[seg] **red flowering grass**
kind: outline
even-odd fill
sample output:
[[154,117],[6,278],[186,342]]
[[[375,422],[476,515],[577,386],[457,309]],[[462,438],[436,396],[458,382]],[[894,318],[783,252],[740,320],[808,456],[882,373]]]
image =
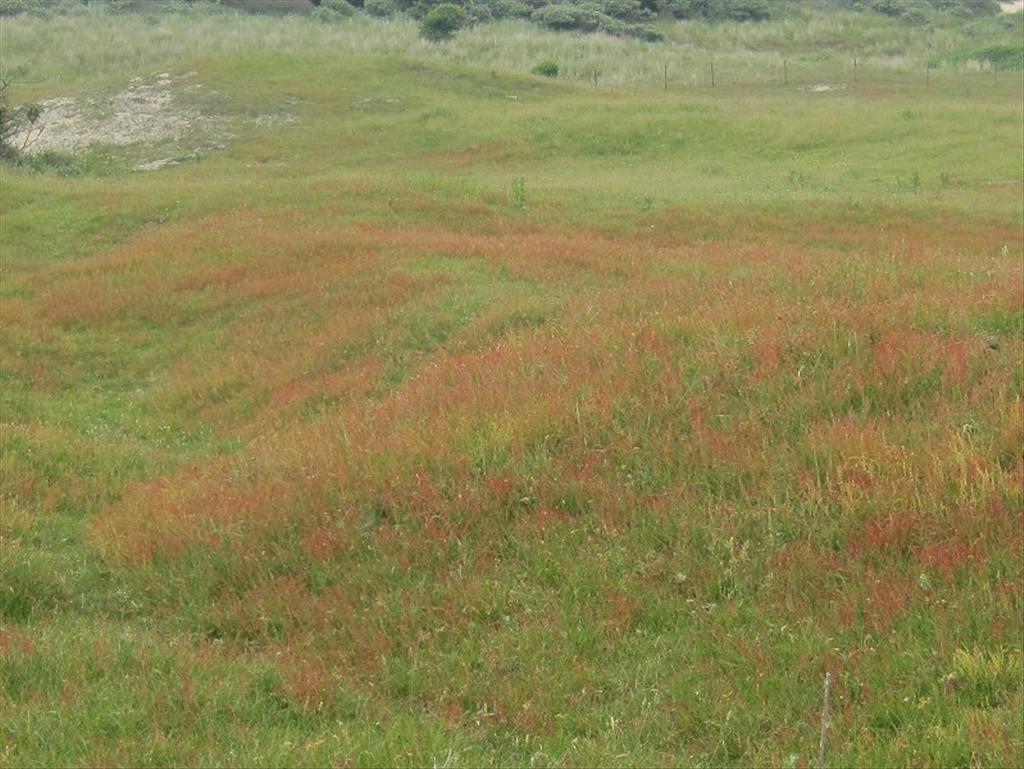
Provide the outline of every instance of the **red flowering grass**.
[[[903,223],[898,246],[872,226],[825,224],[757,231],[741,226],[736,240],[705,240],[675,229],[623,233],[548,229],[514,222],[469,228],[310,223],[295,213],[242,211],[210,217],[199,227],[165,228],[37,278],[37,299],[15,307],[19,338],[115,333],[139,342],[181,334],[195,341],[168,352],[149,397],[163,423],[181,431],[204,425],[237,448],[216,457],[198,452],[138,479],[124,479],[89,525],[90,541],[103,561],[192,633],[224,644],[230,657],[269,665],[266,697],[305,719],[342,711],[349,696],[415,708],[453,726],[477,724],[539,739],[559,734],[560,715],[594,711],[622,683],[610,683],[606,656],[633,665],[631,651],[666,666],[669,653],[650,640],[683,634],[706,673],[677,694],[644,693],[627,715],[607,714],[641,732],[671,712],[694,745],[717,756],[701,725],[746,712],[731,751],[762,733],[797,741],[798,731],[766,726],[750,715],[755,706],[793,700],[790,725],[813,711],[824,663],[837,670],[837,711],[856,722],[865,703],[884,712],[886,662],[848,662],[884,639],[912,637],[926,615],[948,656],[956,649],[966,600],[992,637],[1017,638],[1004,617],[1020,607],[1019,564],[1024,427],[1012,339],[999,327],[1020,298],[1020,261],[995,258],[982,274],[966,275],[962,258],[1009,233],[966,221],[959,228]],[[45,508],[55,506],[44,473],[20,457],[4,460],[7,488]],[[691,692],[711,686],[715,699],[705,706]],[[186,679],[179,698],[203,707]]]
[[[227,302],[260,301],[259,314],[236,323],[234,351],[200,373],[183,357],[167,388],[169,404],[186,398],[209,416],[222,415],[252,433],[276,415],[316,398],[330,398],[328,413],[257,441],[244,457],[183,471],[162,493],[140,486],[96,525],[111,528],[112,555],[150,554],[219,541],[244,549],[243,531],[257,531],[294,518],[318,522],[372,503],[417,511],[429,539],[452,537],[476,516],[523,501],[530,510],[586,509],[612,522],[640,504],[613,466],[642,439],[666,470],[660,493],[703,494],[692,468],[732,467],[740,495],[792,493],[770,468],[800,435],[773,429],[770,422],[813,403],[842,415],[842,401],[854,398],[881,415],[812,420],[805,429],[817,462],[816,492],[824,504],[921,504],[921,472],[972,497],[996,480],[948,425],[948,454],[921,455],[886,437],[885,428],[902,435],[910,421],[885,416],[909,394],[925,410],[941,409],[943,388],[960,387],[970,399],[1007,353],[992,350],[979,338],[918,331],[909,322],[922,303],[944,301],[948,317],[968,300],[996,309],[1020,294],[1014,279],[989,284],[982,294],[943,297],[944,281],[925,277],[913,291],[884,282],[859,284],[868,295],[836,303],[834,289],[821,298],[794,280],[837,281],[829,262],[787,242],[760,248],[688,245],[656,239],[512,230],[502,237],[420,228],[385,229],[378,226],[294,231],[294,218],[262,214],[213,222],[202,229],[247,258],[245,270],[221,267],[177,284],[228,292]],[[367,292],[368,271],[380,269],[382,253],[399,265],[429,253],[445,253],[541,286],[570,277],[584,292],[566,301],[556,322],[464,350],[439,348],[403,383],[382,398],[371,394],[384,369],[379,348],[402,307],[420,306],[464,278],[391,269]],[[63,295],[49,305],[55,322],[136,317],[168,298],[125,294],[92,276],[68,292],[90,297],[91,308],[77,308]],[[142,242],[118,254],[99,256],[89,273],[144,264],[148,248],[178,254],[175,270],[188,271],[189,255],[216,253],[216,241],[174,245]],[[913,516],[910,508],[850,539],[852,550],[910,546]],[[514,465],[552,427],[563,446],[538,476],[517,477]],[[915,246],[898,255],[903,268],[941,259],[948,251]],[[317,375],[324,351],[348,345],[355,361]],[[479,439],[481,450],[500,452],[495,476],[478,474],[471,444]],[[663,274],[690,263],[715,265],[718,271],[696,284],[688,274]],[[280,317],[285,334],[273,340],[261,331],[268,318]],[[308,327],[286,317],[297,300],[313,320]],[[244,414],[230,415],[240,395],[254,404]],[[866,233],[829,233],[835,240],[864,241]],[[455,524],[438,506],[463,507]],[[834,359],[824,369],[811,357],[824,351]],[[129,522],[144,499],[145,520]],[[616,414],[628,414],[624,430],[616,427]],[[938,240],[928,229],[913,242]],[[281,253],[302,261],[297,271]],[[636,433],[638,417],[650,426]],[[162,303],[165,313],[185,312]]]

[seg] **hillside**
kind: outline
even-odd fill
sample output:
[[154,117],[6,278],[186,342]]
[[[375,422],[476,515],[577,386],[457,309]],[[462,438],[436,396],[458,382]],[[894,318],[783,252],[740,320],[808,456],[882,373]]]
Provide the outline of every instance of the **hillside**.
[[[25,67],[11,100],[48,104],[52,150],[0,164],[0,765],[809,766],[818,762],[823,680],[832,674],[827,765],[1010,766],[1023,764],[1024,246],[1022,74],[960,52],[1014,43],[1020,19],[962,21],[924,31],[881,15],[844,11],[752,24],[664,21],[666,42],[549,32],[521,20],[477,25],[438,45],[420,40],[415,21],[223,14],[197,9],[152,16],[94,9],[2,19],[3,71]],[[561,64],[557,79],[528,74],[543,59]]]

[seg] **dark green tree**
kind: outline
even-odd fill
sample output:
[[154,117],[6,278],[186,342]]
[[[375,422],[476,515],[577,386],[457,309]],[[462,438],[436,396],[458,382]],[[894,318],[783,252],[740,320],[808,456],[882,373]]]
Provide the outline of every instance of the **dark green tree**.
[[420,25],[420,32],[423,37],[432,41],[440,41],[448,39],[454,36],[456,32],[467,24],[468,18],[466,12],[459,6],[452,3],[443,3],[431,9],[423,18]]

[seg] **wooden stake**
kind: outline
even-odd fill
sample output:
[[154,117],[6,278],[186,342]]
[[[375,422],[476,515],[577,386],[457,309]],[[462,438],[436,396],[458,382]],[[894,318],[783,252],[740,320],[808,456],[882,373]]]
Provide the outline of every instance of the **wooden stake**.
[[710,67],[711,85],[713,89],[716,85],[715,80],[714,63],[710,61]]
[[663,64],[664,82],[664,90],[667,91],[668,89],[668,65],[667,61]]
[[821,715],[821,727],[818,758],[818,769],[826,769],[827,751],[827,744],[830,727],[830,705],[832,681],[832,675],[830,671],[826,673],[824,685],[823,700]]

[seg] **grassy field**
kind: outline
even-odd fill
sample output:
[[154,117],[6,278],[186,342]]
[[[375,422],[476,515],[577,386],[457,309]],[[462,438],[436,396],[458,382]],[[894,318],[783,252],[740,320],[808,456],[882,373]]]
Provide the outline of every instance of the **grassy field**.
[[[708,87],[605,87],[521,75],[548,39],[586,47],[606,63],[635,48],[652,64],[675,47],[536,34],[538,48],[498,61],[468,53],[487,27],[454,44],[464,54],[335,47],[330,29],[306,20],[175,18],[164,45],[100,46],[160,32],[162,22],[84,16],[75,20],[4,20],[4,66],[31,65],[22,98],[98,93],[159,72],[191,73],[212,96],[186,95],[234,127],[227,147],[185,164],[134,174],[131,150],[90,150],[76,176],[1,167],[0,343],[0,765],[811,766],[817,762],[823,678],[834,675],[828,765],[1011,766],[1023,764],[1024,232],[1021,74],[945,71],[925,84],[918,63],[873,70],[829,93],[751,82]],[[355,21],[349,39],[411,33],[399,25]],[[765,62],[781,55],[737,42],[724,58]],[[245,116],[282,113],[290,123],[259,126]]]
[[[666,64],[672,89],[708,85],[710,63],[717,67],[718,83],[780,84],[784,79],[783,62],[793,84],[851,81],[853,58],[859,58],[861,80],[887,79],[915,86],[930,65],[938,81],[961,83],[965,89],[986,78],[955,78],[951,75],[991,73],[991,65],[981,52],[994,45],[1018,47],[1024,34],[1024,14],[979,17],[968,22],[949,17],[919,26],[873,14],[818,13],[793,3],[793,14],[781,20],[764,24],[683,22],[662,23],[670,45],[605,36],[556,33],[525,22],[492,23],[471,27],[444,45],[420,39],[415,21],[400,18],[384,21],[361,15],[341,23],[323,23],[303,17],[267,17],[212,13],[201,8],[165,15],[128,14],[112,16],[100,8],[46,18],[18,17],[5,19],[5,66],[26,66],[41,88],[63,95],[68,89],[101,81],[123,82],[125,72],[144,73],[176,65],[202,54],[269,52],[284,53],[388,54],[436,62],[527,74],[540,60],[557,59],[563,80],[591,82],[597,70],[599,86],[634,90],[663,89]],[[1024,60],[1018,55],[1004,69],[1021,70]]]

